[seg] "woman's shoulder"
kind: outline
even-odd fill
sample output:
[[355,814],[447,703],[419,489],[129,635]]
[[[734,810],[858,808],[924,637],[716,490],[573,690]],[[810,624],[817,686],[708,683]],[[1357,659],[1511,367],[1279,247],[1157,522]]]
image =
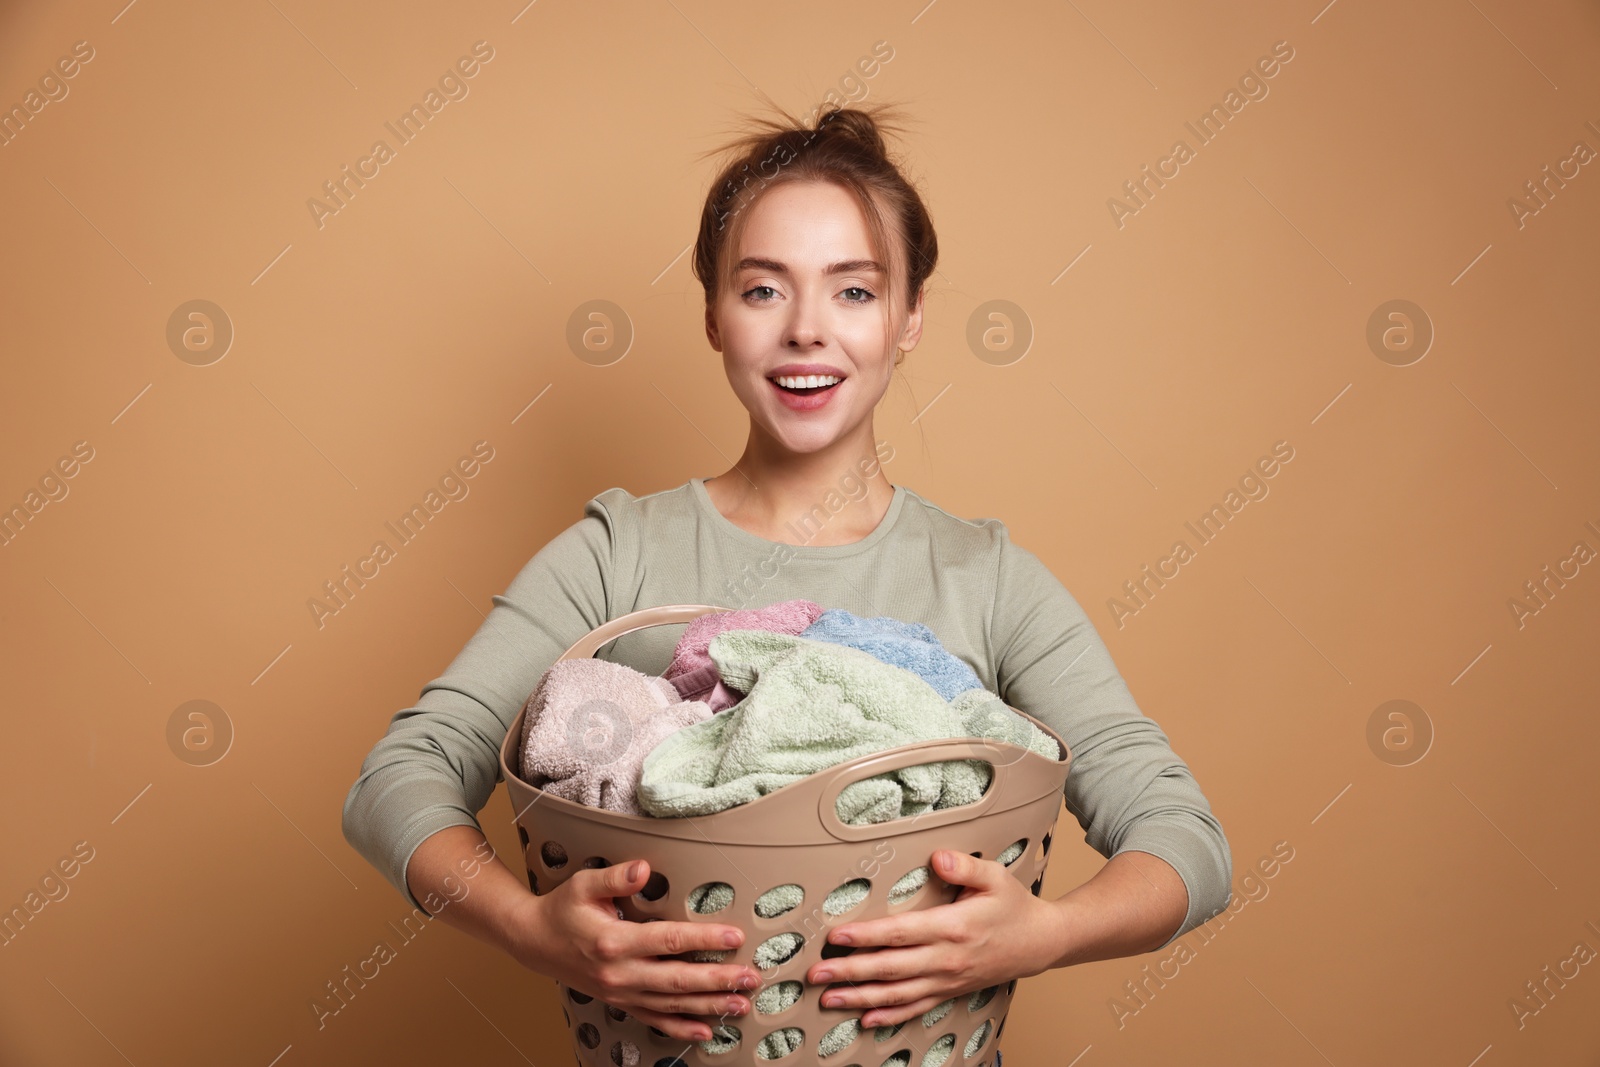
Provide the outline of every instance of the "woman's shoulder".
[[631,526],[647,523],[655,527],[674,518],[685,518],[692,514],[694,507],[691,482],[687,481],[674,487],[637,494],[622,486],[612,486],[597,493],[584,504],[585,517],[596,516],[615,526],[624,525]]
[[965,537],[984,542],[995,542],[1008,538],[1008,531],[1004,521],[994,517],[962,517],[938,504],[907,486],[899,485],[905,496],[904,508],[915,518],[941,533],[957,537]]
[[976,563],[980,560],[991,561],[1000,556],[1010,556],[1018,547],[1012,542],[1010,530],[1003,520],[990,516],[965,517],[907,487],[901,486],[905,494],[900,525],[903,536],[921,536],[938,545],[939,556],[945,560],[956,559]]

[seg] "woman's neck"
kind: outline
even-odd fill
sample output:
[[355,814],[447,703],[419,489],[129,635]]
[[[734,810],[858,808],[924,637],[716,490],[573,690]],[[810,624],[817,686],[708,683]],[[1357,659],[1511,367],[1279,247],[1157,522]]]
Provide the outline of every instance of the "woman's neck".
[[751,441],[741,459],[729,471],[704,481],[706,492],[722,516],[748,532],[771,541],[793,544],[795,528],[817,531],[805,544],[822,546],[850,544],[865,538],[880,525],[893,499],[895,490],[882,469],[869,432],[863,443],[849,449],[835,448],[819,453],[800,455],[788,453],[775,457]]

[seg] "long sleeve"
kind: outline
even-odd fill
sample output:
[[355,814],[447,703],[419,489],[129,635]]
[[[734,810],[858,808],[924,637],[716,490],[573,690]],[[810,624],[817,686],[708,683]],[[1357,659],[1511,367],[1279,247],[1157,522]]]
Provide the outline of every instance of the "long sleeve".
[[501,779],[498,748],[543,672],[575,641],[610,618],[609,585],[615,559],[616,527],[602,504],[590,500],[581,520],[559,533],[525,564],[503,595],[495,595],[485,621],[441,675],[424,685],[416,705],[397,712],[366,758],[342,808],[344,838],[416,906],[422,906],[406,885],[406,870],[413,851],[430,835],[452,825],[480,826],[476,817]]
[[991,627],[999,694],[1007,703],[1048,723],[1061,734],[1073,755],[1064,790],[1065,803],[1085,832],[1085,842],[1109,859],[1118,852],[1136,850],[1156,855],[1176,868],[1188,891],[1188,908],[1184,920],[1162,948],[1221,911],[1231,899],[1231,855],[1224,832],[1188,766],[1175,754],[1165,733],[1139,709],[1093,625],[1069,591],[1033,553],[1011,542],[1007,533],[999,559]]

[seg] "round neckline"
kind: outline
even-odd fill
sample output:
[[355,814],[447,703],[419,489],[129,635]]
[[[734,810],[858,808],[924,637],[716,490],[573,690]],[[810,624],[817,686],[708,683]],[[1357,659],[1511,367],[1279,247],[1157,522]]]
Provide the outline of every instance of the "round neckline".
[[703,477],[692,477],[689,482],[693,496],[715,525],[726,531],[730,536],[754,545],[772,549],[782,547],[799,555],[834,556],[849,554],[866,549],[885,537],[896,522],[903,507],[906,491],[902,485],[893,485],[894,492],[889,505],[878,525],[864,538],[849,543],[833,545],[814,545],[772,541],[750,532],[737,525],[720,512],[710,497]]

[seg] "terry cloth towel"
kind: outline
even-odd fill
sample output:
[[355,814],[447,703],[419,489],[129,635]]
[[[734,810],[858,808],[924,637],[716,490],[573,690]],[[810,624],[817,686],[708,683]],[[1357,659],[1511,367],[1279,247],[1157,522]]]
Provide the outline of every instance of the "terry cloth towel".
[[644,814],[635,797],[644,756],[671,733],[709,718],[713,713],[704,702],[679,700],[676,689],[663,678],[649,676],[626,665],[598,659],[580,658],[556,662],[544,673],[527,703],[521,749],[522,773],[530,783],[563,799],[627,814]]
[[842,609],[828,609],[810,626],[801,632],[802,637],[854,647],[872,654],[878,658],[916,673],[931,685],[948,701],[965,691],[982,687],[982,683],[970,666],[944,648],[930,628],[923,624],[903,621],[887,616],[863,618]]
[[672,660],[663,676],[674,685],[683,700],[703,700],[715,711],[722,711],[738,702],[743,695],[728,688],[709,657],[708,645],[716,634],[733,629],[752,629],[791,634],[797,634],[813,624],[825,611],[821,606],[805,599],[792,599],[760,608],[710,613],[696,618],[688,624],[675,649]]
[[[713,637],[709,652],[729,686],[749,693],[736,707],[669,735],[645,757],[638,785],[638,803],[647,814],[662,817],[706,815],[751,801],[816,772],[863,755],[906,744],[943,738],[973,736],[1010,740],[1058,759],[1057,743],[983,689],[970,690],[949,702],[916,674],[852,647],[767,631],[730,630]],[[836,807],[841,822],[860,826],[976,801],[987,787],[991,770],[984,760],[942,761],[898,769],[851,783],[838,796]]]

